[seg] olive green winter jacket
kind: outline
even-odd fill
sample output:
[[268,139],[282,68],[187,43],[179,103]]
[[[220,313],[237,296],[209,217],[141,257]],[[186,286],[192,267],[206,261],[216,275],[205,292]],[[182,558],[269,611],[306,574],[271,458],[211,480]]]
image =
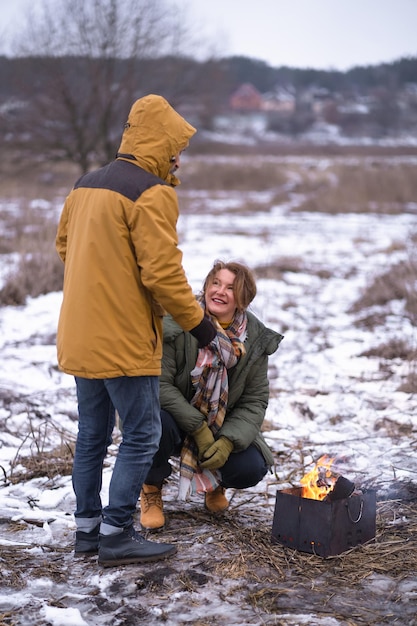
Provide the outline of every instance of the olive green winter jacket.
[[[243,451],[253,442],[260,450],[269,466],[273,466],[273,456],[261,433],[261,429],[269,399],[268,356],[276,352],[283,336],[267,327],[255,316],[248,311],[247,337],[245,341],[246,354],[241,358],[236,366],[228,370],[229,391],[227,411],[223,424],[216,437],[225,436],[233,443],[233,452]],[[198,342],[188,333],[184,333],[171,317],[167,315],[164,319],[164,339],[160,393],[161,407],[173,415],[180,429],[187,433],[191,433],[201,425],[204,417],[197,408],[193,407],[190,402],[194,394],[190,373],[194,368],[198,353]]]
[[131,110],[123,134],[117,160],[80,178],[67,198],[60,218],[56,240],[56,248],[65,265],[63,296],[57,335],[58,362],[61,369],[70,374],[87,378],[112,378],[120,376],[160,375],[161,370],[162,344],[162,314],[167,310],[186,331],[191,330],[201,322],[203,313],[192,292],[183,269],[176,228],[179,211],[177,197],[172,185],[179,182],[170,172],[172,158],[186,147],[195,130],[160,96],[150,95],[136,101]]

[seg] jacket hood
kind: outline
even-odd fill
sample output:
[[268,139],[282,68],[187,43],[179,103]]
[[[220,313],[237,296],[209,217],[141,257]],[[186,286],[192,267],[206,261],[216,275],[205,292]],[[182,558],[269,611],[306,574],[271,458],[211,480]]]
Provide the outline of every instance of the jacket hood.
[[118,156],[133,155],[140,166],[171,184],[175,184],[179,182],[170,172],[172,165],[171,158],[179,153],[187,147],[191,137],[196,133],[196,129],[174,110],[171,106],[162,96],[151,94],[137,100],[131,108],[125,127],[118,152]]

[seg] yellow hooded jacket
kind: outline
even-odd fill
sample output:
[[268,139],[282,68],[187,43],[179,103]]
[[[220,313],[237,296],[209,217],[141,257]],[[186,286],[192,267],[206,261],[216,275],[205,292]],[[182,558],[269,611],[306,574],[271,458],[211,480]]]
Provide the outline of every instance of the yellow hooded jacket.
[[160,375],[161,370],[162,342],[162,317],[164,310],[168,311],[179,325],[187,331],[197,326],[203,318],[203,311],[196,301],[183,269],[176,228],[179,213],[177,196],[173,186],[179,182],[170,172],[172,166],[171,159],[185,148],[195,131],[161,96],[149,95],[136,101],[129,114],[116,160],[101,169],[82,176],[66,199],[59,222],[55,246],[65,265],[63,297],[58,326],[57,345],[59,367],[66,373],[87,378],[112,378],[120,376]]

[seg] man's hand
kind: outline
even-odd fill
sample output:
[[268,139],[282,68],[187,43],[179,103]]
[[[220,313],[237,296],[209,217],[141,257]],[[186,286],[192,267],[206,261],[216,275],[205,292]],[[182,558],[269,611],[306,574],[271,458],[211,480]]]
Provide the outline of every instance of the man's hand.
[[217,331],[214,325],[210,319],[206,316],[204,316],[201,322],[197,326],[190,330],[190,333],[197,339],[199,348],[202,348],[206,346],[216,337]]
[[198,456],[200,460],[202,458],[206,450],[210,448],[215,441],[213,434],[208,425],[205,420],[200,427],[190,435],[193,437],[198,448]]
[[211,470],[223,467],[233,449],[233,443],[226,437],[222,436],[211,445],[206,451],[203,456],[202,462],[200,463],[200,467]]

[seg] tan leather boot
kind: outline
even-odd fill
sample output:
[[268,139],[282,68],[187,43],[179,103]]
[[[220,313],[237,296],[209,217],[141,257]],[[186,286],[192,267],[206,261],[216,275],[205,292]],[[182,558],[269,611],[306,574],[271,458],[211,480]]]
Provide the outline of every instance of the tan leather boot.
[[141,527],[148,530],[157,530],[161,528],[165,525],[165,517],[163,511],[162,490],[159,486],[143,484],[140,496],[140,507],[141,511],[140,518]]
[[205,506],[207,510],[213,513],[216,513],[224,511],[229,507],[229,503],[225,495],[225,487],[219,486],[213,491],[205,494]]

